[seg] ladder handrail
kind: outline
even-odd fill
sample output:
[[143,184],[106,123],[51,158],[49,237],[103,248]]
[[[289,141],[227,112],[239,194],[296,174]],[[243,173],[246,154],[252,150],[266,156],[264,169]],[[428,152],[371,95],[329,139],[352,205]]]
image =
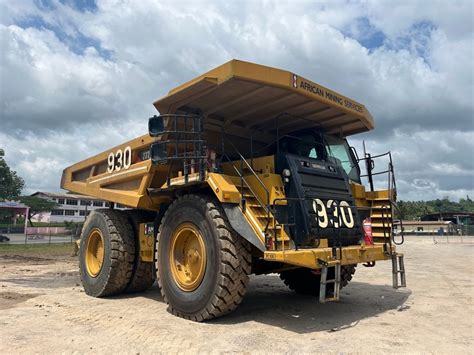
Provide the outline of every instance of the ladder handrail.
[[[400,242],[396,242],[395,239],[395,235],[393,232],[393,222],[392,225],[392,240],[395,245],[400,245],[404,244],[404,239],[405,239],[403,227],[403,223],[401,219],[400,220],[400,236],[401,240]],[[398,211],[400,211],[400,210],[396,202],[394,201],[390,201],[392,206]]]
[[[263,208],[266,214],[266,223],[263,232],[265,240],[265,246],[268,245],[268,234],[267,232],[270,224],[271,212],[269,206],[264,204],[260,199],[260,197],[254,191],[251,186],[245,179],[243,175],[239,170],[233,163],[226,154],[223,154],[227,159],[230,163],[240,178],[241,180],[241,186],[240,190],[241,196],[241,200],[244,200],[243,191],[243,183],[244,183],[258,203],[261,208]],[[276,242],[276,232],[274,236]]]
[[[266,213],[266,223],[263,232],[265,240],[265,245],[268,245],[268,230],[270,223],[271,216],[270,201],[270,192],[254,170],[252,166],[243,156],[234,144],[230,140],[224,141],[222,138],[222,154],[220,163],[222,163],[222,158],[226,158],[229,163],[230,163],[237,174],[240,177],[241,183],[240,193],[242,202],[247,201],[244,198],[243,187],[244,189],[244,182],[246,186],[250,191],[251,195],[255,198],[258,204]],[[245,164],[248,169],[258,182],[265,192],[266,196],[266,203],[264,203],[256,192],[252,188],[248,182],[245,178],[243,174],[243,164]],[[229,144],[240,159],[240,170],[234,165],[235,160],[231,160],[225,152],[225,142]],[[246,207],[242,206],[244,213]],[[224,132],[223,135],[224,138]],[[276,240],[276,234],[275,237]]]
[[268,189],[267,189],[265,185],[258,176],[257,174],[252,167],[248,162],[242,155],[231,141],[227,142],[231,145],[235,152],[239,157],[241,161],[241,162],[245,163],[245,164],[252,174],[257,180],[261,186],[264,190],[267,196],[267,201],[266,205],[267,207],[270,203],[270,193]]
[[[228,154],[224,154],[224,155],[231,164],[234,169],[238,175],[241,179],[241,181],[245,183],[246,187],[249,189],[261,206],[263,208],[267,211],[268,210],[269,211],[268,207],[261,201],[258,195],[253,190],[250,185],[245,179],[245,178],[241,173],[238,168],[234,165],[232,160],[226,155]],[[243,195],[242,188],[241,190],[241,195]]]
[[[372,176],[377,175],[388,174],[387,181],[387,190],[389,191],[389,195],[387,200],[390,205],[390,209],[400,210],[396,202],[396,197],[397,189],[394,171],[393,159],[390,151],[385,153],[373,156],[365,152],[365,158],[359,158],[358,161],[366,160],[367,165],[367,174],[361,174],[360,177],[368,177],[371,188],[373,187]],[[373,167],[374,169],[373,159],[382,157],[387,155],[389,159],[387,170],[376,172],[372,172]],[[400,219],[401,237],[401,241],[399,242],[395,241],[395,234],[393,230],[394,226],[393,221],[393,216],[391,216],[392,222],[390,234],[390,242],[396,245],[400,245],[404,243],[403,223]],[[382,210],[382,220],[384,232],[384,238],[385,236],[385,222],[389,217],[384,217],[384,210]]]
[[[366,161],[366,166],[367,174],[361,174],[360,177],[363,178],[363,177],[368,178],[371,189],[373,192],[373,187],[372,176],[386,174],[388,174],[388,189],[391,193],[390,200],[394,201],[392,194],[396,192],[396,183],[395,179],[393,161],[392,156],[390,151],[385,153],[372,156],[369,153],[365,153],[365,158],[358,158],[358,162],[362,161]],[[388,156],[389,160],[387,170],[373,172],[375,166],[374,159],[378,158]]]

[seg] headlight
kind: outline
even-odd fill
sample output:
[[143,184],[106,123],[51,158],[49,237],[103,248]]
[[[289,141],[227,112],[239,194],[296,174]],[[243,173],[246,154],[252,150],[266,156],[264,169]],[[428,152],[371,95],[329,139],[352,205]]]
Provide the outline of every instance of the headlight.
[[284,169],[282,172],[283,176],[288,177],[292,176],[291,175],[291,173],[289,169]]

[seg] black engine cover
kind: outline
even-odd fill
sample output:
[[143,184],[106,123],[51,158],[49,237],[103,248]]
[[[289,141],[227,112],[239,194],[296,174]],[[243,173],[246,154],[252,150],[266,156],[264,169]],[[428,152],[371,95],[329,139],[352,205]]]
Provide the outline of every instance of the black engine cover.
[[283,169],[288,169],[291,174],[285,184],[286,195],[289,199],[287,206],[277,207],[277,220],[281,223],[295,224],[286,228],[287,233],[289,233],[298,247],[313,247],[318,237],[328,239],[329,246],[344,246],[358,244],[363,236],[363,232],[358,213],[352,195],[347,174],[338,162],[330,162],[288,154],[276,155],[276,173],[282,175]]

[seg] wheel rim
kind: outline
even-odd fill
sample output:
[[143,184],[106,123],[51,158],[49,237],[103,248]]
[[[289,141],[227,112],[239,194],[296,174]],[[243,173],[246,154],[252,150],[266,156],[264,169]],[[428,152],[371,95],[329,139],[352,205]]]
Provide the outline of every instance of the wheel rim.
[[87,244],[85,254],[85,261],[86,267],[88,274],[92,277],[97,277],[100,272],[101,271],[104,259],[104,239],[102,234],[100,230],[95,228],[90,233],[87,240]]
[[172,235],[170,255],[170,267],[174,281],[180,289],[187,292],[191,292],[198,288],[205,274],[206,262],[206,250],[203,237],[196,226],[190,223],[185,223],[180,225]]

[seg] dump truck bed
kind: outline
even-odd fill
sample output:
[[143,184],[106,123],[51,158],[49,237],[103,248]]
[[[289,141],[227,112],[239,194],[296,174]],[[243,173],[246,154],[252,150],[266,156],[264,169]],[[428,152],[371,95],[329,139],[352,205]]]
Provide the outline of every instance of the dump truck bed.
[[[259,132],[254,139],[265,141],[274,139],[273,133],[278,127],[282,133],[318,126],[329,133],[335,133],[346,136],[370,130],[374,127],[373,118],[364,105],[291,72],[238,60],[232,60],[184,84],[173,89],[165,96],[154,102],[154,106],[163,114],[172,114],[181,110],[202,113],[207,130],[217,130],[224,126],[226,131],[238,136],[249,137],[252,132]],[[278,122],[274,119],[278,116]]]
[[[277,138],[277,129],[280,135],[302,129],[319,127],[328,133],[334,133],[345,136],[373,129],[373,118],[363,105],[342,95],[297,75],[287,71],[237,60],[232,60],[170,91],[168,95],[154,102],[154,106],[163,114],[198,113],[202,116],[205,143],[219,154],[223,131],[228,136],[246,138],[234,140],[243,153],[250,145],[255,144],[253,148],[269,147]],[[164,184],[168,169],[167,165],[152,165],[150,158],[150,146],[158,139],[145,135],[115,147],[65,169],[61,183],[62,188],[77,193],[104,199],[137,208],[156,209],[165,197],[152,196],[147,192],[151,189],[158,189]],[[253,143],[248,143],[251,136]]]

